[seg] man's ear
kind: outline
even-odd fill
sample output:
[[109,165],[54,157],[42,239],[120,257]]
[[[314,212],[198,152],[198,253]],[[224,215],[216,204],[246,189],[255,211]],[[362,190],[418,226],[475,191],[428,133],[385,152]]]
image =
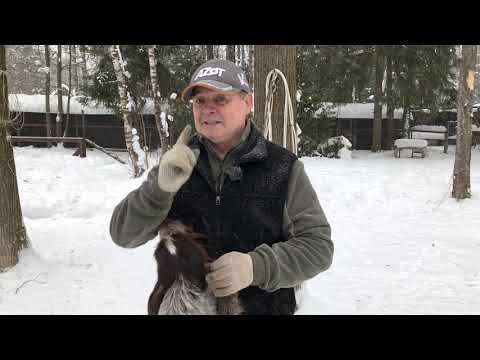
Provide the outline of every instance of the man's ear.
[[245,101],[247,105],[248,111],[249,109],[248,113],[252,112],[253,110],[253,95],[252,93],[248,93],[245,97]]

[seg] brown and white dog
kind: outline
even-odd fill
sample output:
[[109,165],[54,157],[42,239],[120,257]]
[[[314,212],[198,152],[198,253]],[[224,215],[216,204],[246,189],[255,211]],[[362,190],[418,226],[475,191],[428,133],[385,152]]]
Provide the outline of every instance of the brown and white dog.
[[180,222],[166,219],[160,227],[159,234],[160,240],[154,254],[157,265],[157,281],[148,301],[148,315],[236,315],[244,313],[237,293],[226,297],[216,298],[208,288],[205,278],[207,271],[207,265],[211,261],[205,248],[206,244],[206,237],[195,232],[189,227]]

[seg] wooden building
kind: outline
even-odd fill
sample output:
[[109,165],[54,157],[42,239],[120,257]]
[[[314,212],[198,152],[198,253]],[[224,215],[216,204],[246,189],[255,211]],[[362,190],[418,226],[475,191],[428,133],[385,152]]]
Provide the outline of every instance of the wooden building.
[[[335,119],[334,125],[331,128],[331,136],[337,136],[342,135],[349,139],[352,144],[352,148],[358,150],[366,150],[371,149],[373,134],[374,103],[354,103],[344,104],[336,106],[330,103],[324,103],[320,109],[314,115],[321,120],[322,114],[326,114],[331,119]],[[393,140],[400,138],[402,133],[402,123],[403,109],[399,108],[394,110]],[[382,111],[382,148],[385,148],[387,133],[386,106],[384,105]]]
[[[85,106],[78,101],[78,97],[72,97],[70,103],[70,112],[67,136],[81,137],[83,132],[83,120],[85,128],[85,137],[103,147],[113,149],[126,149],[122,118],[111,110],[99,105],[91,105]],[[17,118],[12,135],[23,136],[46,136],[45,95],[9,94],[9,108]],[[155,123],[152,104],[148,102],[142,114],[137,116],[134,125],[138,132],[142,143],[144,142],[151,149],[157,148],[159,144],[159,138]],[[55,121],[57,114],[57,96],[51,95],[50,100],[50,115],[53,131],[55,131]],[[62,123],[64,132],[66,124],[67,97],[63,96],[63,110]],[[34,146],[45,146],[45,143],[35,143]],[[75,145],[64,144],[66,147]],[[19,145],[33,145],[28,143]]]

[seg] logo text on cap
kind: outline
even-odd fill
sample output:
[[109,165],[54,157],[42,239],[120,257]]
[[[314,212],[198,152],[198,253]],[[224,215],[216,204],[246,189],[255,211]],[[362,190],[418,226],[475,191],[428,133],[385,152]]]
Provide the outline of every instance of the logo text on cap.
[[238,77],[240,82],[242,86],[245,85],[245,81],[244,74],[237,74],[237,78]]
[[226,69],[216,67],[216,68],[209,67],[205,67],[205,68],[199,71],[194,80],[197,80],[198,78],[207,76],[216,75],[220,77],[222,76],[222,74],[225,70]]

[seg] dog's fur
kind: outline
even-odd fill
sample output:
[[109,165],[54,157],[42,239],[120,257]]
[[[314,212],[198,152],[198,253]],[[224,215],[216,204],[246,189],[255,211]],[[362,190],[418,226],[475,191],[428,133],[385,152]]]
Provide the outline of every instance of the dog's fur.
[[244,313],[237,293],[226,297],[216,298],[208,288],[205,278],[206,272],[206,265],[211,261],[205,249],[205,242],[206,238],[202,235],[194,232],[190,227],[186,226],[180,222],[167,219],[161,224],[159,234],[160,240],[155,251],[154,256],[157,263],[157,281],[148,301],[148,315],[217,315],[234,315]]

